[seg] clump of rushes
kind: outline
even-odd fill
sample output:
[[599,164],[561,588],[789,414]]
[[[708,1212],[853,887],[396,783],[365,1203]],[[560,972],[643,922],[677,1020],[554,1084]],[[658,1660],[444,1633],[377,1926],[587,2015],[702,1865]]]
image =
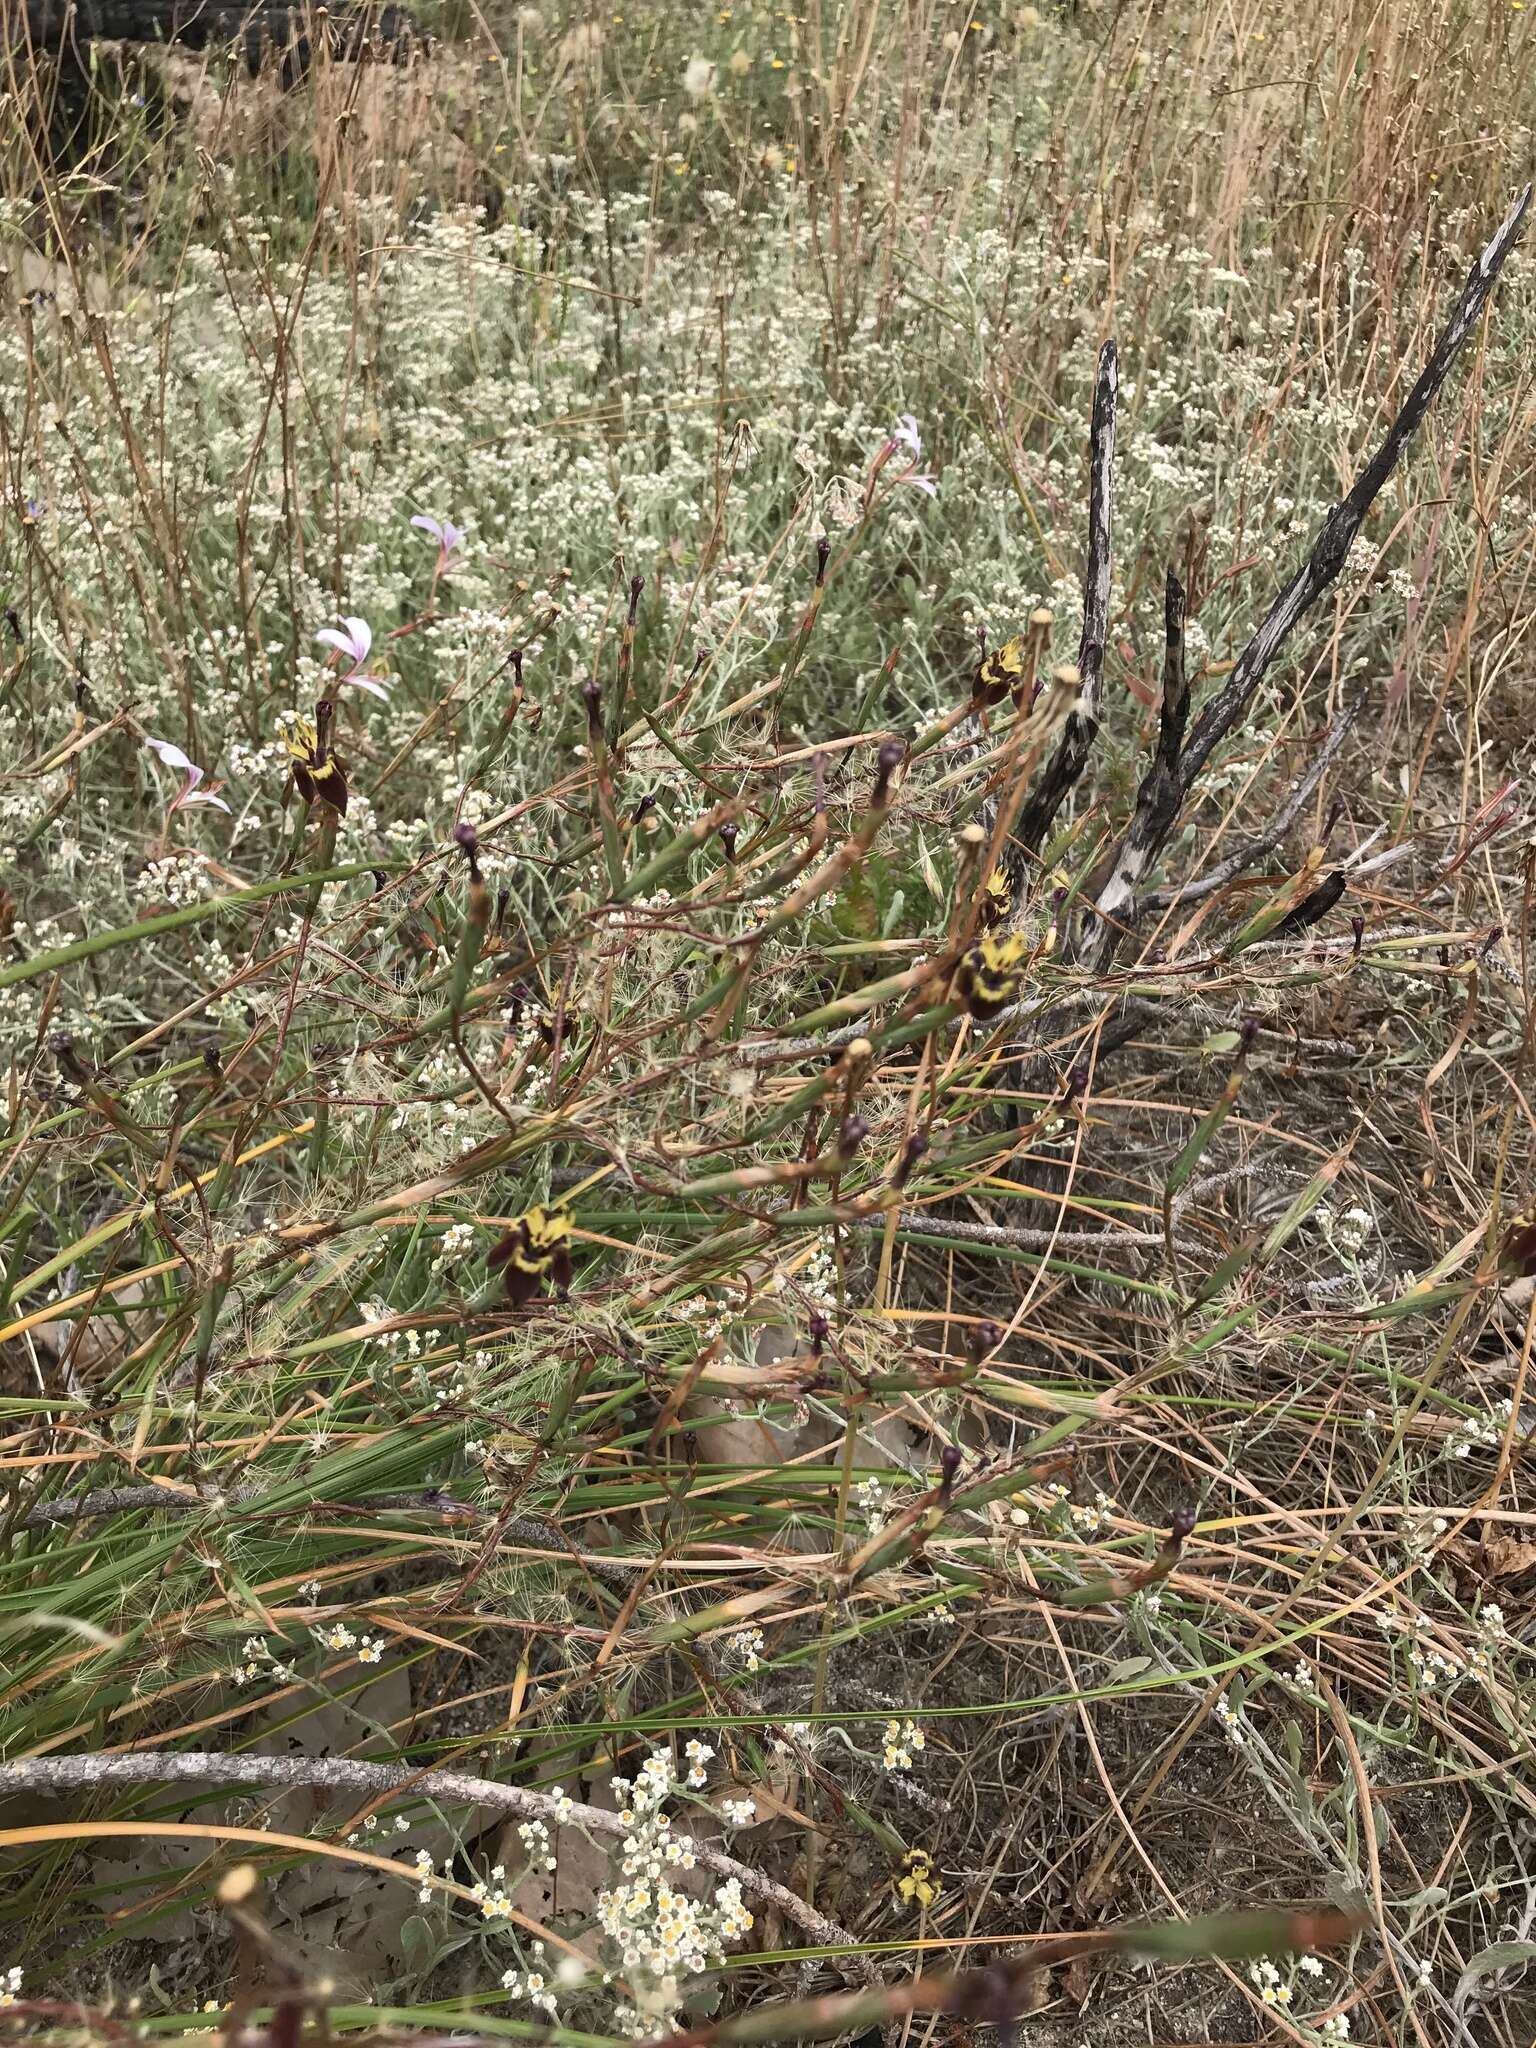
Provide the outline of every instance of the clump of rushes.
[[311,806],[323,802],[340,815],[346,814],[349,793],[346,769],[329,742],[335,703],[326,697],[316,703],[313,719],[296,718],[285,734],[283,744],[291,760],[294,783],[304,801]]
[[522,1306],[537,1296],[550,1282],[562,1296],[570,1289],[573,1273],[569,1244],[571,1225],[569,1214],[537,1205],[518,1220],[509,1232],[488,1252],[486,1262],[491,1271],[503,1271],[506,1294],[514,1306]]
[[961,960],[957,980],[957,996],[966,1013],[981,1021],[989,1021],[1015,1000],[1029,948],[1025,934],[1013,932],[985,936],[967,950]]

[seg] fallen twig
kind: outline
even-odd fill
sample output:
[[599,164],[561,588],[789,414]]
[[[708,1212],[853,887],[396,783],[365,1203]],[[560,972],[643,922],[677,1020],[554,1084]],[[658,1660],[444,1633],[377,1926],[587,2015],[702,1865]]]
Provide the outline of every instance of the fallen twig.
[[[182,1784],[216,1787],[259,1786],[273,1790],[309,1786],[373,1797],[398,1791],[442,1802],[483,1806],[503,1814],[562,1825],[562,1810],[551,1795],[460,1772],[338,1758],[233,1756],[193,1752],[134,1753],[20,1759],[0,1765],[0,1797],[9,1792],[87,1790],[117,1785]],[[698,1865],[740,1884],[742,1891],[776,1907],[818,1946],[856,1949],[856,1937],[771,1878],[719,1850],[696,1843],[694,1851]],[[622,1837],[632,1829],[619,1813],[578,1802],[563,1810],[564,1820],[599,1835]],[[413,1867],[402,1865],[402,1876],[419,1882]]]

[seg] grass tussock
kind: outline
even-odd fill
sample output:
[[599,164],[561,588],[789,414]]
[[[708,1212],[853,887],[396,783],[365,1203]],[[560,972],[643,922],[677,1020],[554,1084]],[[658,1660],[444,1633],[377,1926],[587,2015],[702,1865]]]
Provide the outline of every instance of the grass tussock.
[[0,0],[0,1071],[1,2023],[71,2042],[219,2030],[227,2040],[899,2038],[1524,2044],[1536,2025],[1531,1658],[1536,1649],[1529,967],[1534,272],[1511,209],[1529,171],[1536,61],[1521,7],[1016,7],[978,14],[929,1],[441,10],[392,43],[313,34],[303,52],[91,42],[29,50],[19,0]]

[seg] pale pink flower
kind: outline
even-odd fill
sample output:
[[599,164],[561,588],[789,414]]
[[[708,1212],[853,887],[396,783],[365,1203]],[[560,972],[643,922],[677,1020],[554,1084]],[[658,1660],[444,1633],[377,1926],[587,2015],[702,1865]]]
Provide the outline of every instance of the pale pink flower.
[[204,782],[206,771],[192,761],[180,747],[166,740],[146,736],[144,743],[166,765],[182,771],[185,777],[184,785],[173,798],[168,808],[167,816],[186,807],[198,805],[213,806],[232,814],[230,805],[216,793],[224,785],[218,782],[210,783],[205,790],[198,787]]
[[343,616],[341,626],[321,629],[315,636],[317,642],[327,645],[351,660],[353,666],[340,677],[341,686],[352,685],[388,703],[388,695],[384,685],[361,672],[371,650],[372,640],[371,629],[366,620],[355,616]]
[[465,533],[448,520],[439,520],[431,515],[419,514],[411,518],[410,524],[426,533],[437,541],[439,549],[438,568],[440,572],[446,565],[450,557],[463,541]]

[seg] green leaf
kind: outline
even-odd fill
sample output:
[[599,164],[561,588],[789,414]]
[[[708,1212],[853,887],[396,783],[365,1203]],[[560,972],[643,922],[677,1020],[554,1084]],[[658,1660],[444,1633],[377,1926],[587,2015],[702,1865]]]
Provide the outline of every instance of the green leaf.
[[428,1919],[419,1914],[408,1917],[401,1927],[399,1937],[401,1953],[408,1970],[417,1977],[425,1977],[430,1971],[436,1959],[438,1950],[438,1932]]
[[1241,1043],[1241,1034],[1233,1029],[1210,1034],[1202,1043],[1201,1052],[1206,1055],[1233,1054]]
[[1458,2007],[1481,1979],[1506,1969],[1516,1968],[1536,1961],[1536,1942],[1526,1940],[1497,1943],[1474,1954],[1458,1980],[1453,2002]]
[[1122,1683],[1140,1675],[1152,1667],[1153,1659],[1149,1656],[1142,1655],[1123,1658],[1110,1666],[1104,1674],[1105,1682],[1111,1684]]

